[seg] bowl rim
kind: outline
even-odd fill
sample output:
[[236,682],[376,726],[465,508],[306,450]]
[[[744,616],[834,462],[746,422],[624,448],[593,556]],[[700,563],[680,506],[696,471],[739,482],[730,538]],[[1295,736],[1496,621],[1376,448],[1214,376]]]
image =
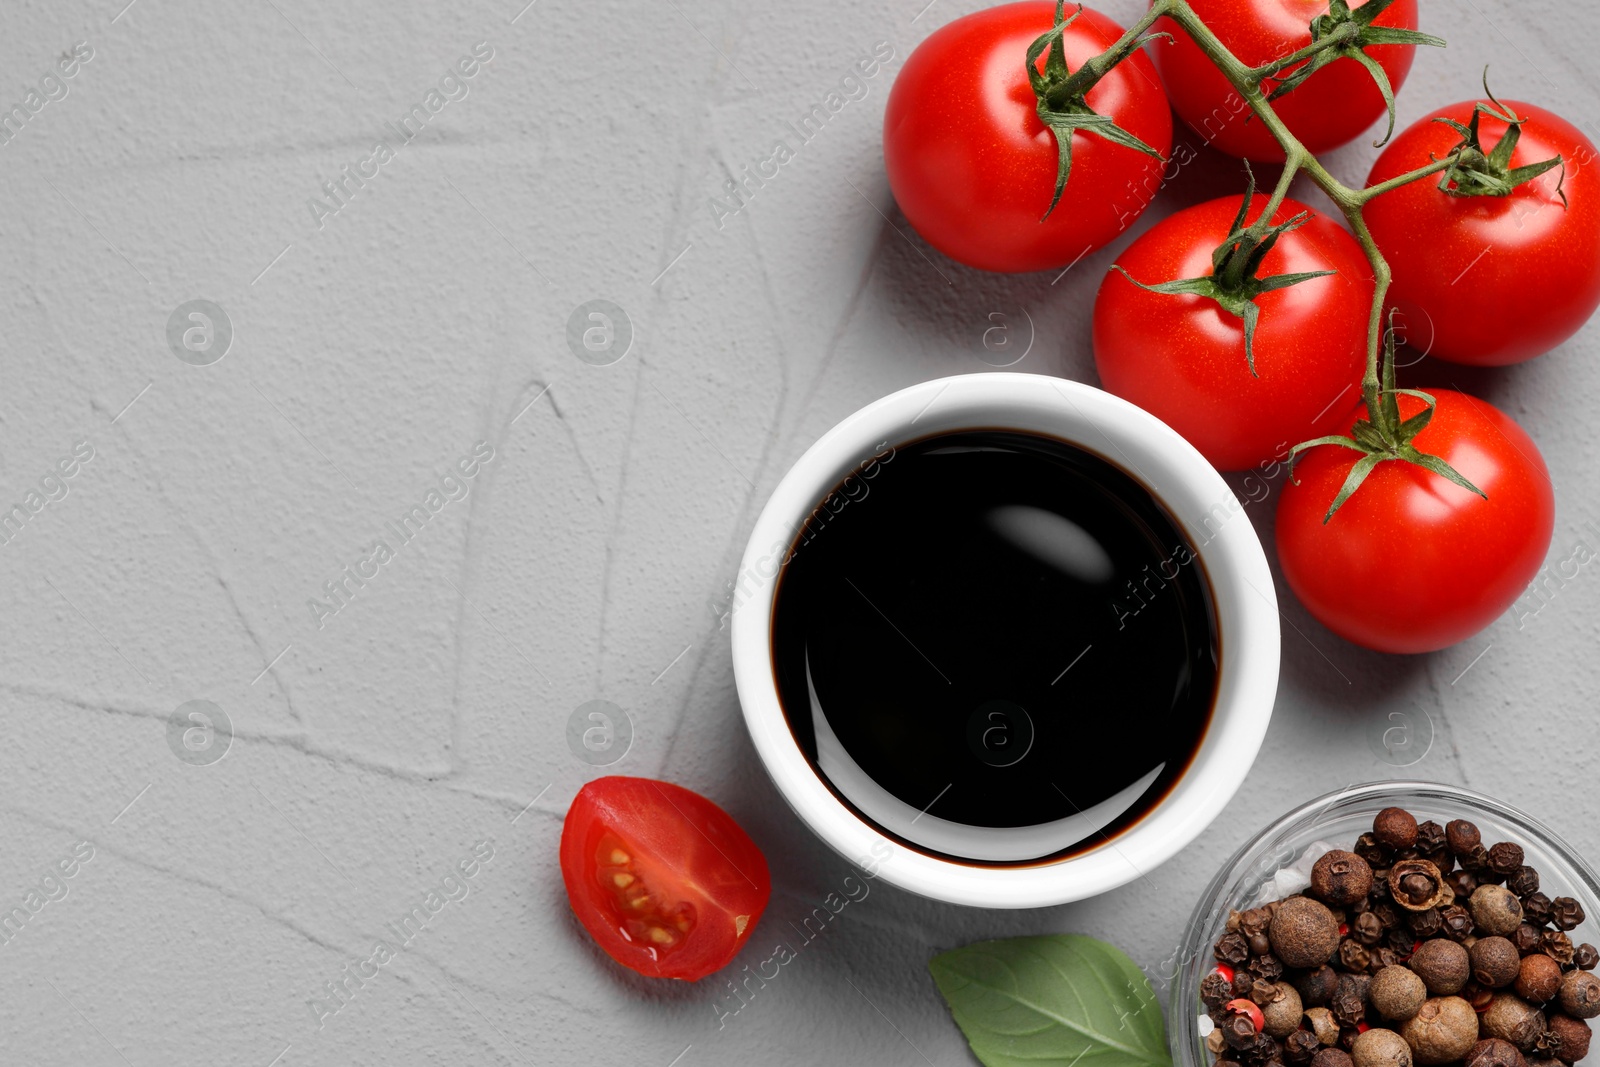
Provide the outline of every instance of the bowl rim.
[[[1167,1032],[1169,1049],[1174,1067],[1209,1067],[1209,1060],[1198,1055],[1199,973],[1203,968],[1191,965],[1205,955],[1208,920],[1219,908],[1221,894],[1236,880],[1243,860],[1275,836],[1283,834],[1321,812],[1370,800],[1420,797],[1460,803],[1467,808],[1475,808],[1513,826],[1531,842],[1561,858],[1582,883],[1562,895],[1576,895],[1580,889],[1594,902],[1600,903],[1600,875],[1562,838],[1541,821],[1512,805],[1465,786],[1419,779],[1391,779],[1357,783],[1317,796],[1268,823],[1244,842],[1220,866],[1199,897],[1182,934],[1176,953],[1176,966],[1168,992]],[[1304,828],[1317,826],[1313,818]],[[1589,919],[1600,919],[1600,914],[1589,914]]]
[[[1012,372],[979,372],[921,382],[882,397],[846,417],[810,446],[778,483],[753,527],[735,584],[754,576],[757,589],[748,602],[736,601],[732,615],[732,647],[736,686],[745,722],[759,757],[780,793],[812,831],[847,859],[874,867],[888,882],[921,895],[963,905],[999,908],[1051,906],[1098,894],[1136,879],[1186,846],[1216,817],[1242,784],[1266,733],[1276,695],[1280,652],[1279,615],[1274,584],[1262,545],[1236,494],[1195,448],[1152,414],[1095,387],[1051,376]],[[788,546],[803,521],[845,477],[886,444],[896,445],[940,432],[998,426],[1051,435],[1096,453],[1140,480],[1167,509],[1194,546],[1212,586],[1222,650],[1212,720],[1187,769],[1153,810],[1111,840],[1065,859],[1031,866],[985,867],[943,859],[900,845],[838,801],[793,739],[777,696],[769,638],[778,567],[768,568],[776,545]]]

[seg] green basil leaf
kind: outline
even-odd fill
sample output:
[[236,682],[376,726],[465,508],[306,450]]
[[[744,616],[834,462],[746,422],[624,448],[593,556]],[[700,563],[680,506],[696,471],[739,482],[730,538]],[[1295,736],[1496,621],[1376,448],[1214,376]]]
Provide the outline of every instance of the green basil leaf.
[[929,961],[929,969],[977,1058],[987,1067],[1171,1067],[1161,1011],[1146,976],[1123,952],[1109,944],[1083,935],[1049,935],[980,942],[939,954]]

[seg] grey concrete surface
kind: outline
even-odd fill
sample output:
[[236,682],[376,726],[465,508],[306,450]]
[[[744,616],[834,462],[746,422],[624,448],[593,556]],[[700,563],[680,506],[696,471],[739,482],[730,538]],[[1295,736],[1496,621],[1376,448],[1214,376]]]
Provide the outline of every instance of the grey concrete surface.
[[[765,923],[740,962],[753,962],[849,872],[787,810],[759,768],[740,720],[717,604],[758,508],[791,460],[838,418],[890,390],[933,376],[983,370],[989,314],[1028,311],[1037,334],[1019,369],[1094,382],[1086,318],[1098,280],[1131,234],[1062,276],[986,277],[946,261],[906,232],[882,177],[879,123],[892,76],[922,36],[975,5],[969,0],[823,0],[803,4],[540,0],[374,3],[8,0],[0,14],[0,104],[22,99],[80,41],[93,50],[0,152],[0,496],[7,505],[37,488],[44,507],[0,550],[1,908],[51,895],[0,948],[0,1063],[30,1065],[634,1064],[965,1064],[973,1061],[924,968],[929,954],[979,937],[1074,930],[1110,939],[1153,969],[1174,945],[1192,900],[1227,852],[1289,805],[1352,781],[1414,775],[1467,784],[1523,806],[1596,857],[1600,576],[1584,567],[1542,606],[1440,654],[1398,660],[1360,651],[1323,631],[1283,589],[1285,662],[1276,716],[1247,786],[1198,843],[1120,892],[1072,906],[1011,914],[942,906],[881,886],[848,910],[737,1015],[721,1015],[725,986],[641,981],[612,967],[570,918],[555,861],[561,818],[579,786],[607,771],[667,777],[714,796],[767,848],[776,885]],[[1591,52],[1600,16],[1590,5],[1424,0],[1423,25],[1452,46],[1422,53],[1400,99],[1400,122],[1475,93],[1486,62],[1505,96],[1549,103],[1594,134],[1600,123]],[[1596,546],[1598,326],[1551,354],[1504,372],[1423,367],[1420,380],[1461,384],[1521,419],[1543,448],[1560,496],[1552,564]],[[476,849],[491,854],[417,939],[331,1015],[307,1006]],[[712,208],[727,179],[756,164],[881,41],[895,56],[737,212]],[[626,710],[632,747],[608,769],[578,760],[565,741],[569,716],[597,698]],[[574,309],[599,298],[623,308],[633,336],[621,358],[579,360],[565,338]],[[1143,220],[1238,187],[1233,165],[1202,154]],[[438,489],[440,510],[407,542],[389,527]],[[1331,157],[1336,172],[1358,180],[1375,153],[1362,142]],[[1405,756],[1381,760],[1378,738],[1398,724],[1413,732]],[[349,568],[370,575],[341,606],[323,592]],[[425,130],[407,143],[388,125],[433,102]],[[189,319],[194,299],[219,305],[226,319]],[[1270,494],[1247,513],[1271,537]],[[477,446],[473,477],[441,482]],[[1138,0],[1110,0],[1104,8],[1126,22]],[[199,699],[227,717],[187,719]],[[344,182],[337,212],[322,187]]]

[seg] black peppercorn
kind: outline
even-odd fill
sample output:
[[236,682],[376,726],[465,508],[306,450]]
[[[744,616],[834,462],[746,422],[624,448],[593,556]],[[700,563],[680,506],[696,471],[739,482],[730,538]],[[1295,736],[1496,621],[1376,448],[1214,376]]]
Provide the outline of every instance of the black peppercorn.
[[1254,1045],[1257,1032],[1253,1023],[1247,1015],[1240,1013],[1234,1013],[1229,1016],[1220,1027],[1225,1042],[1230,1047],[1241,1051]]
[[1408,926],[1402,925],[1387,931],[1385,951],[1391,951],[1403,956],[1409,956],[1414,949],[1416,942],[1420,938],[1412,932]]
[[1370,980],[1364,976],[1347,974],[1341,976],[1335,991],[1329,1002],[1329,1007],[1337,1021],[1344,1027],[1354,1027],[1365,1020],[1367,984]]
[[1551,920],[1551,899],[1542,893],[1534,892],[1522,898],[1522,916],[1536,926],[1542,926]]
[[1384,926],[1380,919],[1374,913],[1369,911],[1357,916],[1354,922],[1350,924],[1350,935],[1362,944],[1368,946],[1376,945],[1382,938],[1384,933]]
[[1337,987],[1339,976],[1330,966],[1325,964],[1302,973],[1294,983],[1305,1007],[1322,1007],[1327,1005]]
[[1384,928],[1389,929],[1399,925],[1405,915],[1409,914],[1396,907],[1390,902],[1378,903],[1371,908],[1372,913],[1377,917]]
[[1251,1045],[1241,1051],[1241,1057],[1245,1063],[1251,1067],[1265,1067],[1265,1065],[1281,1061],[1282,1047],[1276,1040],[1265,1034],[1257,1034]]
[[1247,940],[1238,933],[1227,933],[1217,940],[1212,953],[1217,960],[1235,967],[1241,966],[1247,962],[1250,954]]
[[1491,870],[1502,877],[1510,875],[1523,865],[1524,852],[1521,846],[1511,842],[1501,842],[1494,844],[1488,851],[1488,862]]
[[1265,982],[1276,982],[1283,975],[1284,967],[1281,961],[1274,955],[1269,952],[1252,958],[1248,970]]
[[1480,842],[1462,851],[1456,851],[1457,864],[1464,870],[1469,871],[1480,877],[1481,882],[1486,875],[1492,875],[1490,868],[1488,850]]
[[1369,972],[1374,975],[1379,971],[1386,967],[1399,965],[1402,961],[1401,955],[1393,949],[1386,946],[1382,946],[1369,950],[1370,959]]
[[1524,921],[1509,937],[1521,955],[1526,956],[1537,951],[1540,945],[1541,930],[1529,922]]
[[1456,899],[1465,899],[1470,897],[1480,884],[1478,880],[1471,872],[1464,870],[1456,870],[1445,875],[1446,884],[1453,890]]
[[1270,925],[1272,914],[1270,909],[1263,907],[1245,910],[1239,913],[1239,932],[1248,938],[1257,934],[1265,933]]
[[1368,863],[1375,871],[1380,868],[1386,868],[1393,862],[1394,850],[1379,843],[1375,835],[1369,832],[1361,835],[1352,850],[1357,855]]
[[1221,972],[1213,971],[1204,977],[1200,983],[1199,995],[1208,1008],[1214,1008],[1224,1003],[1232,997],[1232,984]]
[[1298,1030],[1288,1036],[1285,1042],[1285,1055],[1287,1062],[1297,1064],[1308,1064],[1321,1048],[1320,1042],[1311,1031]]
[[1574,962],[1575,951],[1570,938],[1566,933],[1558,931],[1544,931],[1541,935],[1540,951],[1549,956],[1564,968],[1570,966]]
[[1461,905],[1453,904],[1440,909],[1444,935],[1454,941],[1460,942],[1473,934],[1474,926],[1471,914]]
[[1374,819],[1373,834],[1379,843],[1389,848],[1398,850],[1412,848],[1417,841],[1418,825],[1415,817],[1403,809],[1396,807],[1389,807],[1380,811]]
[[1349,971],[1358,973],[1366,971],[1370,967],[1371,957],[1368,950],[1364,945],[1352,938],[1346,938],[1340,943],[1337,956],[1340,966]]
[[1551,903],[1551,923],[1563,932],[1573,929],[1582,923],[1585,917],[1581,906],[1576,899],[1564,896],[1555,898]]
[[1593,970],[1600,962],[1600,952],[1593,944],[1583,943],[1574,948],[1574,965],[1584,970]]
[[1507,875],[1506,887],[1521,898],[1539,890],[1540,882],[1538,871],[1534,868],[1525,865]]
[[1440,913],[1436,908],[1420,912],[1410,913],[1408,920],[1410,932],[1417,938],[1425,939],[1438,935],[1441,931],[1443,923]]
[[1432,820],[1428,820],[1418,823],[1415,845],[1419,852],[1424,854],[1444,851],[1447,847],[1447,835],[1444,827]]
[[1232,984],[1233,997],[1249,999],[1257,979],[1248,971],[1242,969],[1236,972]]

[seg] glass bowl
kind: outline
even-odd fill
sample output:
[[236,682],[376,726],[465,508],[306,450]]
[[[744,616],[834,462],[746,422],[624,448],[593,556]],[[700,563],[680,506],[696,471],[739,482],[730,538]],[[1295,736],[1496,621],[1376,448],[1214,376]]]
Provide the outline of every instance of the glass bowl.
[[[1199,1022],[1205,1015],[1198,991],[1200,982],[1215,966],[1211,948],[1224,931],[1229,913],[1264,903],[1258,897],[1281,869],[1291,865],[1316,841],[1348,850],[1360,834],[1371,830],[1375,813],[1390,805],[1405,808],[1421,821],[1431,819],[1441,824],[1462,817],[1478,825],[1485,846],[1506,840],[1523,846],[1527,863],[1540,872],[1540,890],[1550,897],[1573,896],[1584,909],[1585,922],[1568,933],[1575,945],[1586,941],[1600,945],[1595,923],[1600,916],[1600,878],[1558,836],[1525,814],[1493,798],[1460,787],[1419,781],[1388,781],[1357,785],[1322,796],[1290,812],[1262,830],[1227,861],[1201,895],[1178,948],[1169,1000],[1168,1033],[1174,1067],[1210,1067],[1213,1057],[1205,1050]],[[1274,891],[1266,899],[1275,899],[1284,894]]]

